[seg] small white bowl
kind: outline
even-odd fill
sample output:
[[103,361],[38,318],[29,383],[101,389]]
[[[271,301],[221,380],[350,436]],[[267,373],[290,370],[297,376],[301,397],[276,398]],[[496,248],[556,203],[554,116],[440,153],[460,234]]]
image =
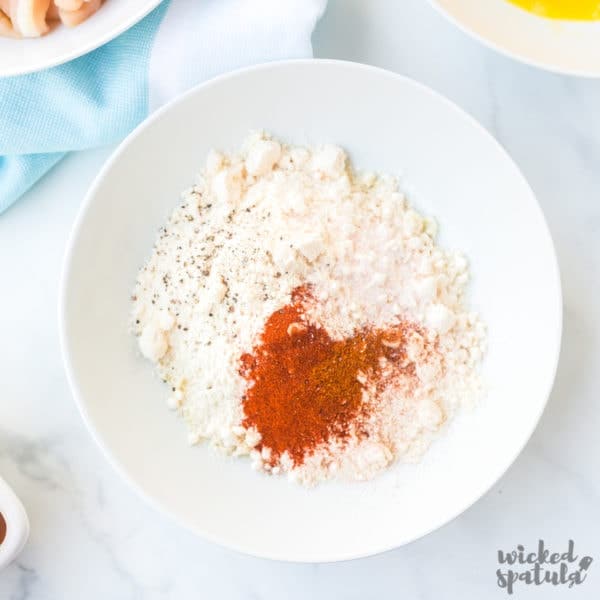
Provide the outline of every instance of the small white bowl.
[[[466,509],[493,485],[521,451],[542,413],[554,379],[561,337],[561,289],[553,245],[540,209],[527,182],[499,144],[469,116],[430,89],[391,72],[352,63],[307,60],[268,64],[223,76],[198,87],[153,115],[121,144],[92,185],[75,224],[66,255],[60,303],[60,328],[66,367],[73,392],[88,427],[116,469],[144,498],[202,537],[253,555],[297,561],[332,561],[368,555],[405,544],[443,525]],[[421,465],[399,465],[370,483],[326,484],[310,490],[252,471],[246,459],[227,459],[204,447],[188,448],[183,424],[164,406],[168,390],[152,373],[152,366],[141,358],[127,328],[132,288],[138,269],[149,256],[157,231],[179,200],[180,192],[192,183],[210,148],[236,149],[249,131],[262,128],[295,144],[333,142],[347,148],[356,167],[390,173],[403,172],[417,209],[439,218],[442,244],[464,250],[472,261],[472,305],[488,322],[490,349],[484,370],[490,394],[471,414],[462,415],[432,447]]]
[[154,8],[160,4],[161,0],[106,0],[99,11],[79,26],[72,28],[60,26],[43,37],[32,39],[17,39],[0,37],[0,77],[24,74],[44,69],[67,62],[97,48],[131,27],[145,16]]
[[559,73],[587,77],[600,77],[600,21],[570,21],[544,18],[528,12],[505,0],[429,0],[433,5],[453,23],[486,45],[510,57],[531,65]]
[[14,560],[21,551],[24,546],[29,534],[29,522],[25,509],[13,491],[4,480],[0,476],[0,512],[6,525],[5,536],[0,545],[0,571]]

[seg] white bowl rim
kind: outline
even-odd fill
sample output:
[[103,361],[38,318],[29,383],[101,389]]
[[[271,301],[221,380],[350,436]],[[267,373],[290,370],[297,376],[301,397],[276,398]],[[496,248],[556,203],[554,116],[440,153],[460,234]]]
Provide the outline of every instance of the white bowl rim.
[[[93,38],[76,49],[69,49],[55,55],[51,55],[48,59],[40,61],[39,63],[26,67],[20,67],[16,65],[12,68],[5,68],[0,75],[0,77],[8,77],[31,74],[67,63],[97,49],[120,35],[135,25],[161,4],[164,0],[148,0],[148,4],[141,9],[133,13],[118,26],[109,29],[103,34]],[[16,40],[16,44],[20,40]]]
[[[210,542],[243,554],[282,562],[303,563],[338,562],[369,557],[409,544],[452,522],[482,498],[506,473],[520,455],[532,436],[542,416],[553,388],[560,356],[563,322],[561,281],[555,246],[542,210],[532,189],[516,163],[494,136],[466,111],[440,93],[409,77],[381,68],[351,61],[332,59],[285,59],[242,68],[221,75],[199,84],[163,105],[134,129],[119,145],[104,164],[88,190],[73,224],[64,255],[59,291],[58,314],[60,345],[68,381],[76,404],[87,428],[107,460],[127,484],[150,506],[176,523],[181,527]],[[303,555],[291,558],[250,551],[245,546],[223,541],[216,536],[190,527],[185,521],[146,493],[122,467],[107,445],[91,419],[82,398],[71,359],[66,330],[67,317],[66,305],[72,258],[80,229],[97,190],[106,174],[118,160],[131,141],[168,111],[200,90],[217,85],[221,82],[247,72],[281,68],[293,63],[308,65],[314,63],[336,65],[347,68],[355,68],[378,73],[416,87],[445,104],[465,118],[495,145],[515,167],[528,191],[541,219],[552,252],[556,282],[555,310],[558,317],[557,327],[554,333],[554,365],[548,372],[543,401],[540,405],[539,413],[532,422],[530,431],[517,451],[506,461],[506,465],[491,484],[462,508],[449,517],[435,523],[427,530],[398,544],[388,544],[360,553],[337,554],[333,556],[320,556],[316,550],[314,559]]]
[[596,70],[590,70],[575,68],[562,68],[552,64],[533,59],[523,54],[515,52],[509,48],[496,43],[467,25],[448,11],[436,0],[428,0],[431,6],[442,16],[464,33],[484,46],[493,50],[499,54],[526,65],[552,73],[565,76],[579,77],[585,79],[595,79],[600,78],[600,67]]

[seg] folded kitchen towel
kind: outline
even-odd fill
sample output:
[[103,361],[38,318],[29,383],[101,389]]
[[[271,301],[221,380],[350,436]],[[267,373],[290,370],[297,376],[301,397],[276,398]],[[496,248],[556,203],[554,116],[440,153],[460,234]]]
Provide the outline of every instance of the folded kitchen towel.
[[311,35],[315,25],[325,8],[326,0],[167,0],[134,27],[99,49],[66,64],[33,74],[0,79],[0,212],[4,211],[67,153],[115,142],[121,139],[155,108],[197,83],[224,72],[244,66],[278,59],[311,57]]

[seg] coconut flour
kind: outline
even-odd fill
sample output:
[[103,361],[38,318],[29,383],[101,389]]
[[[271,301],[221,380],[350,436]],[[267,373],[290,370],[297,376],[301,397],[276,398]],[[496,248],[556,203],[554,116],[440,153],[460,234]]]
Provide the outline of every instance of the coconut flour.
[[[460,253],[436,246],[437,223],[412,209],[392,176],[354,172],[343,149],[330,145],[308,148],[285,145],[264,135],[251,135],[237,155],[211,152],[196,185],[183,195],[183,201],[160,232],[150,260],[140,271],[135,285],[132,327],[143,355],[155,364],[158,374],[172,389],[166,403],[186,421],[191,445],[205,440],[228,454],[250,457],[252,467],[310,485],[329,478],[365,480],[398,461],[417,461],[447,421],[462,407],[472,404],[482,390],[478,370],[485,348],[485,328],[478,316],[468,311],[464,296],[469,277],[467,259]],[[302,304],[302,319],[287,330],[290,336],[313,330],[334,343],[357,338],[358,332],[393,332],[379,335],[377,367],[355,372],[362,398],[357,418],[342,430],[331,427],[303,454],[267,445],[270,438],[246,412],[259,415],[258,379],[270,370],[243,368],[242,357],[262,355],[265,327],[271,317],[290,304],[297,289],[310,289],[310,300]]]

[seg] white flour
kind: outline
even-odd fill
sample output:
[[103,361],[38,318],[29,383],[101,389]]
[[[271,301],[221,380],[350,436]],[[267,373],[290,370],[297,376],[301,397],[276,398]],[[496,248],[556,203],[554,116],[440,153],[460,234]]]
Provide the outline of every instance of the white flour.
[[[250,136],[239,155],[226,156],[212,151],[196,186],[187,193],[158,238],[151,258],[139,274],[134,294],[133,327],[143,354],[156,364],[159,375],[173,387],[167,403],[187,421],[190,444],[206,440],[230,454],[251,456],[254,468],[280,472],[307,485],[336,476],[348,479],[368,479],[397,460],[418,460],[445,422],[461,407],[473,402],[481,390],[477,370],[485,348],[485,326],[465,305],[463,294],[468,281],[468,263],[460,253],[446,251],[435,246],[436,224],[410,208],[393,177],[353,173],[343,150],[331,145],[313,149],[286,146],[260,135]],[[416,376],[411,383],[401,379],[377,396],[377,408],[370,412],[367,438],[356,436],[343,442],[332,438],[297,465],[285,454],[272,462],[267,447],[259,451],[261,436],[254,428],[243,428],[243,395],[249,383],[239,373],[241,356],[257,344],[268,316],[289,303],[293,289],[310,283],[316,300],[306,312],[310,322],[324,328],[333,339],[344,339],[366,326],[383,329],[396,325],[400,318],[416,324],[424,334],[412,336],[407,352]],[[365,400],[374,399],[365,376]]]

